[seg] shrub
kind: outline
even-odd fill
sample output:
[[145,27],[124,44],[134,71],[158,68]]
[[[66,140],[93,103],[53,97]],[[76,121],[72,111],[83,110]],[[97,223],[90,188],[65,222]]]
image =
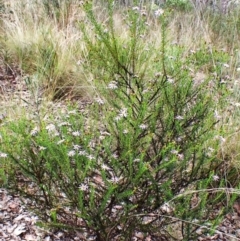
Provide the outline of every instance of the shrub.
[[[159,19],[162,24],[161,46],[147,44],[148,31],[145,18],[135,8],[125,13],[129,39],[121,39],[115,32],[113,16],[114,7],[109,0],[108,10],[108,20],[103,24],[96,19],[92,5],[87,3],[84,7],[88,18],[88,23],[92,24],[93,36],[86,30],[85,25],[81,25],[88,54],[84,65],[86,73],[90,72],[94,79],[92,84],[96,87],[96,102],[83,113],[74,110],[66,110],[62,115],[50,114],[48,118],[43,118],[40,109],[35,120],[22,119],[17,122],[7,123],[1,132],[4,146],[3,152],[8,154],[10,168],[6,174],[8,178],[8,188],[19,191],[22,195],[30,198],[34,210],[45,220],[50,222],[49,226],[72,230],[79,230],[87,239],[104,240],[130,240],[134,237],[173,238],[180,234],[183,240],[196,240],[199,227],[203,233],[215,228],[229,206],[223,205],[216,210],[216,205],[226,201],[230,206],[236,197],[232,195],[230,199],[225,194],[225,180],[217,176],[217,169],[221,162],[216,158],[217,144],[223,137],[214,138],[218,132],[216,127],[217,121],[214,112],[217,103],[212,96],[217,94],[218,89],[214,82],[207,79],[199,83],[194,82],[192,75],[194,70],[190,66],[190,60],[183,58],[180,50],[168,43],[165,29],[164,14]],[[206,222],[211,226],[205,227]]]

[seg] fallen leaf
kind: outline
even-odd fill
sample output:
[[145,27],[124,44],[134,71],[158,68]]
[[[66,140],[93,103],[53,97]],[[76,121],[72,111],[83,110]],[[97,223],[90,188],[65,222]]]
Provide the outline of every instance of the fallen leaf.
[[16,222],[26,217],[26,215],[22,215],[22,214],[18,216],[14,219],[14,222]]
[[26,234],[24,238],[25,238],[26,241],[33,241],[37,240],[37,237],[33,235],[29,234]]
[[25,225],[26,224],[21,224],[23,225],[20,225],[14,230],[13,235],[19,236],[21,234],[25,232],[26,232]]

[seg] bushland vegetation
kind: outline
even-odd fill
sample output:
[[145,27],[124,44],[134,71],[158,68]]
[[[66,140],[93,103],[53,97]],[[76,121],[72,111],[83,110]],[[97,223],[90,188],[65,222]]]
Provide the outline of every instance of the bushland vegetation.
[[[41,218],[39,224],[46,228],[66,229],[70,232],[79,231],[86,240],[133,240],[137,238],[149,240],[196,240],[198,236],[213,233],[226,213],[231,209],[239,194],[239,102],[239,77],[240,71],[239,54],[240,38],[239,5],[233,1],[226,6],[219,1],[213,4],[194,1],[112,1],[43,0],[27,1],[2,1],[0,5],[1,17],[0,54],[2,75],[12,74],[17,82],[24,84],[24,89],[9,95],[2,86],[1,101],[0,178],[1,186],[30,200],[30,208]],[[82,101],[90,103],[80,108]]]

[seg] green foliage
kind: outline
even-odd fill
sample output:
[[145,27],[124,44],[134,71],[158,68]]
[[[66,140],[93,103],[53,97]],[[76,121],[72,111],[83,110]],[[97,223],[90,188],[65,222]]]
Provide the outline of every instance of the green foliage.
[[167,8],[169,8],[180,11],[188,11],[192,9],[192,5],[191,1],[187,0],[166,0],[165,4],[163,5]]
[[230,58],[229,54],[221,50],[220,51],[216,49],[211,49],[207,46],[203,46],[203,47],[198,49],[192,53],[190,54],[192,55],[189,59],[194,65],[195,66],[200,68],[205,69],[210,73],[214,73],[218,76],[221,76],[223,73],[223,65],[229,63],[230,59]]
[[240,31],[240,27],[239,8],[240,10],[239,4],[235,5],[234,4],[230,4],[229,6],[228,13],[224,14],[221,12],[214,12],[210,11],[210,12],[207,11],[203,13],[203,18],[206,19],[213,33],[213,39],[215,39],[222,42],[224,41],[226,45],[230,47],[236,43],[240,39],[238,38]]
[[[103,23],[97,19],[92,5],[87,2],[84,6],[92,32],[87,31],[85,24],[80,25],[88,53],[83,68],[94,77],[93,84],[97,90],[96,102],[88,108],[87,114],[79,112],[74,108],[58,116],[49,114],[47,118],[43,118],[42,113],[38,112],[38,121],[25,119],[5,124],[2,135],[4,152],[8,154],[8,161],[12,167],[9,173],[8,188],[28,197],[32,200],[36,212],[47,221],[50,217],[52,227],[74,228],[84,232],[100,241],[115,240],[131,240],[139,231],[145,237],[150,236],[156,239],[164,237],[169,239],[172,235],[167,231],[171,229],[174,218],[181,221],[181,233],[183,240],[197,240],[196,225],[204,225],[207,221],[214,227],[220,221],[228,206],[218,214],[214,215],[215,205],[229,201],[222,188],[215,193],[209,190],[213,185],[215,189],[225,186],[225,182],[216,178],[215,173],[220,162],[216,157],[218,139],[214,138],[217,133],[215,126],[217,122],[214,113],[216,103],[212,97],[219,91],[217,83],[209,83],[208,79],[196,84],[191,75],[210,59],[206,53],[194,56],[184,57],[182,49],[167,42],[165,16],[161,15],[157,21],[161,21],[162,27],[161,46],[155,46],[147,43],[148,33],[146,18],[133,9],[126,12],[125,23],[128,27],[129,38],[123,39],[116,34],[113,15],[114,6],[110,0],[107,11],[109,19]],[[51,51],[45,50],[41,53],[47,57],[46,68],[51,69],[55,60]],[[192,69],[192,65],[196,65],[196,69]],[[231,202],[235,199],[233,194]]]

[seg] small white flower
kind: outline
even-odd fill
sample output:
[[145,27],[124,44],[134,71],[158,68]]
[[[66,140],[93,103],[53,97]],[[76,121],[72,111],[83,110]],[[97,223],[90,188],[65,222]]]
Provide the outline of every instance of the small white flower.
[[213,179],[214,181],[218,181],[220,179],[218,175],[213,175]]
[[81,146],[79,145],[73,145],[73,149],[76,150],[80,150],[81,148]]
[[172,212],[171,211],[171,208],[169,204],[167,203],[166,203],[162,205],[160,209],[161,209],[161,211],[168,213]]
[[181,137],[177,137],[176,141],[179,142],[180,142],[184,139]]
[[46,150],[46,147],[40,146],[39,147],[39,151]]
[[172,84],[173,82],[174,84],[174,79],[170,78],[169,77],[167,81]]
[[140,10],[138,6],[135,6],[131,8],[133,9],[131,10],[135,11],[139,11]]
[[226,141],[226,139],[224,137],[220,136],[219,135],[219,139],[221,143],[227,142]]
[[62,122],[58,124],[59,127],[64,126],[70,126],[72,125],[68,122]]
[[110,180],[110,182],[114,183],[115,184],[119,182],[120,178],[116,177],[112,177]]
[[128,130],[126,129],[124,129],[123,132],[123,134],[128,134]]
[[68,114],[73,114],[73,115],[77,114],[77,111],[76,110],[75,110],[68,111]]
[[56,131],[56,128],[54,124],[50,124],[46,126],[46,130],[50,132]]
[[98,104],[103,105],[105,103],[101,98],[97,98],[95,99]]
[[143,130],[147,129],[149,127],[145,124],[141,124],[140,126],[139,124],[139,128]]
[[92,140],[88,142],[90,143],[87,145],[91,148],[95,148],[96,144],[96,141]]
[[214,152],[214,149],[212,147],[208,147],[209,152],[212,153]]
[[140,159],[138,158],[136,159],[134,159],[133,162],[140,162]]
[[214,112],[214,116],[216,120],[222,119],[221,118],[221,117],[216,109]]
[[235,103],[233,104],[237,107],[240,107],[240,103]]
[[172,150],[171,153],[177,155],[178,155],[178,151],[176,150]]
[[112,156],[113,159],[118,159],[118,155],[114,153]]
[[71,157],[75,156],[76,153],[75,150],[72,150],[68,152],[68,156]]
[[111,81],[108,85],[109,90],[110,89],[114,89],[113,90],[118,88],[117,83],[116,81]]
[[120,116],[119,116],[117,116],[113,119],[117,122],[122,119],[121,118]]
[[36,136],[37,135],[39,131],[38,127],[35,127],[32,131],[31,129],[30,135],[32,136]]
[[0,158],[5,158],[9,155],[8,154],[0,152]]
[[78,155],[79,154],[81,156],[87,156],[87,153],[84,149],[83,151],[79,151]]
[[52,136],[55,137],[60,135],[58,131],[56,131],[52,133]]
[[111,134],[109,132],[105,131],[100,131],[100,134],[104,136],[110,136]]
[[226,68],[229,68],[229,64],[225,63],[222,65]]
[[142,16],[146,16],[147,14],[146,10],[141,10],[140,12]]
[[142,92],[142,94],[145,94],[149,92],[149,91],[148,87],[146,90],[145,88]]
[[157,17],[161,16],[164,12],[164,10],[160,8],[161,9],[156,10],[154,13],[155,16]]
[[81,134],[81,132],[79,131],[76,131],[72,132],[72,135],[76,137],[80,136]]
[[163,75],[162,74],[161,72],[156,72],[155,75],[156,78],[158,78]]
[[86,184],[81,183],[83,184],[79,185],[79,189],[83,191],[87,191],[88,189],[88,185]]
[[184,155],[183,154],[179,154],[177,155],[179,160],[184,160]]
[[177,120],[183,120],[185,118],[179,115],[174,118]]
[[93,155],[87,155],[87,157],[90,161],[91,160],[95,159]]
[[62,143],[66,140],[64,139],[60,140],[57,142],[57,145],[63,144]]
[[101,167],[103,170],[110,170],[111,168],[105,164],[102,164]]
[[122,108],[119,113],[119,116],[122,117],[127,117],[127,108]]

